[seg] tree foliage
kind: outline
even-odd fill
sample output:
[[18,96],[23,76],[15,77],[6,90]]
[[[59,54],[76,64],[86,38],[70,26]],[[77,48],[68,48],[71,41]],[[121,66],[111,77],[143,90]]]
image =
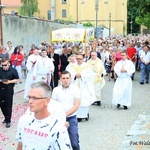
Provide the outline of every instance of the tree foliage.
[[150,12],[150,0],[128,0],[128,5],[131,9],[134,8],[134,12],[137,16],[142,17],[146,14]]
[[136,17],[136,21],[138,24],[146,26],[149,30],[150,28],[150,13],[146,14],[145,13],[144,17]]
[[150,0],[128,0],[128,15],[133,15],[131,16],[135,17],[135,20],[137,24],[146,26],[149,30],[150,28]]
[[89,22],[85,22],[87,23],[83,23],[83,26],[86,27],[93,27],[93,24]]
[[24,5],[20,8],[19,12],[21,15],[26,16],[33,17],[34,15],[34,13],[39,13],[38,4],[38,0],[21,0],[21,3]]

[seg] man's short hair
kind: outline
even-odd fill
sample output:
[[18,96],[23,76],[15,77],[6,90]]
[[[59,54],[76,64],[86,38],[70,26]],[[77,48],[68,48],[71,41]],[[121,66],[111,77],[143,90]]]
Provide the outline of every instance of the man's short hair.
[[65,70],[60,74],[60,77],[62,77],[62,75],[69,74],[70,78],[71,76],[71,75],[69,71]]
[[51,95],[51,91],[52,92],[51,88],[48,84],[43,81],[39,81],[39,82],[34,83],[31,85],[31,89],[36,88],[41,88],[43,92],[43,97],[49,97],[50,99]]
[[83,57],[84,58],[83,54],[82,53],[78,53],[77,56],[79,55]]
[[65,45],[64,44],[63,49],[66,49],[68,47]]
[[149,45],[145,44],[142,46],[142,48],[147,47],[149,49],[150,49]]
[[95,53],[97,57],[97,52],[92,50],[90,53],[91,55],[91,53]]
[[120,53],[124,53],[127,54],[127,52],[128,51],[124,50]]
[[2,58],[1,60],[1,64],[2,63],[7,61],[9,62],[11,61],[7,58]]
[[38,46],[34,46],[34,50],[35,49],[39,50],[39,47]]
[[47,49],[45,47],[41,49],[42,52],[45,51],[47,52]]

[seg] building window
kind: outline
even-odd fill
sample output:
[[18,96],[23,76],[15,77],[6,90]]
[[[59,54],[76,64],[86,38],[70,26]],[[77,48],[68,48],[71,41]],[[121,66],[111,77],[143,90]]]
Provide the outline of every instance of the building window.
[[62,17],[65,18],[66,18],[67,14],[66,10],[64,8],[62,11]]
[[48,20],[51,20],[51,10],[48,10]]
[[62,4],[66,4],[67,2],[67,0],[62,0]]

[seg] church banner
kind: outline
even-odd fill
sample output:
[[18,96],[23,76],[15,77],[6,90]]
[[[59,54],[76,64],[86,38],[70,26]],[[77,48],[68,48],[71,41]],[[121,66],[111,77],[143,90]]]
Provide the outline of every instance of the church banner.
[[61,29],[52,31],[52,42],[63,41],[84,41],[85,37],[85,28],[65,28]]

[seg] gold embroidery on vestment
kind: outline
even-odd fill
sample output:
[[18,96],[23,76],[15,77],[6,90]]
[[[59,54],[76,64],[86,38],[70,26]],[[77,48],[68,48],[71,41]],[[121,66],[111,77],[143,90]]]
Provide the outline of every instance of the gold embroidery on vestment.
[[[87,65],[82,66],[84,65],[76,65],[78,66],[72,65],[71,67],[75,70],[77,74],[81,74],[81,72],[89,67],[89,65],[85,64]],[[78,86],[80,89],[80,80],[78,80]]]
[[[99,67],[101,66],[98,64],[102,63],[99,61],[99,58],[98,58],[95,60],[94,61],[90,59],[87,63],[90,65],[94,73],[96,73],[95,77],[94,78],[94,84],[99,83],[97,82],[102,82],[103,78],[101,76],[103,67]],[[103,65],[104,64],[102,64],[102,65]]]

